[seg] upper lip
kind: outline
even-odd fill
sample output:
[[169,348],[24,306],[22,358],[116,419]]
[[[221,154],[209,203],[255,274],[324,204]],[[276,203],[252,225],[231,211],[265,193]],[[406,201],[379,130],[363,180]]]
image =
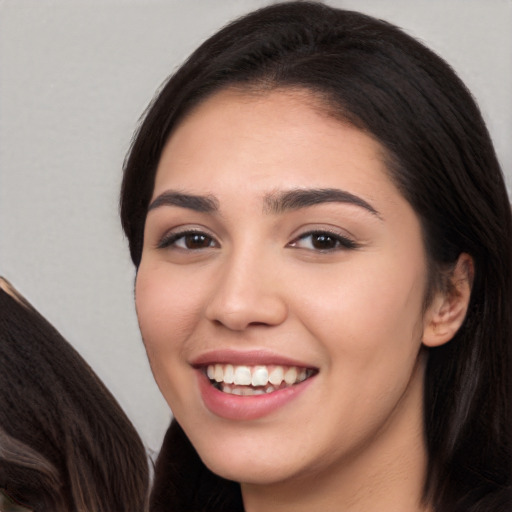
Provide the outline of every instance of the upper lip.
[[229,349],[218,349],[203,353],[191,359],[190,364],[195,367],[203,367],[212,364],[223,364],[246,365],[250,366],[259,365],[271,365],[292,366],[304,368],[317,369],[313,366],[305,362],[266,350],[256,350],[244,351]]

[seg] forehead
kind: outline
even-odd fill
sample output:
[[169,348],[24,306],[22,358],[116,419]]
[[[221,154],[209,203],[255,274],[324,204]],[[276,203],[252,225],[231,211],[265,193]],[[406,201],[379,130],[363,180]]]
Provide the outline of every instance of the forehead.
[[382,192],[398,194],[390,179],[384,161],[385,150],[375,139],[357,128],[330,115],[324,103],[309,92],[293,90],[275,90],[268,92],[249,92],[237,90],[223,90],[208,98],[185,117],[173,132],[162,153],[156,176],[154,197],[169,187],[189,189],[203,193],[209,193],[230,184],[241,193],[249,189],[254,193],[259,186],[261,195],[284,188],[324,187],[365,188],[371,196],[371,190],[380,187]]

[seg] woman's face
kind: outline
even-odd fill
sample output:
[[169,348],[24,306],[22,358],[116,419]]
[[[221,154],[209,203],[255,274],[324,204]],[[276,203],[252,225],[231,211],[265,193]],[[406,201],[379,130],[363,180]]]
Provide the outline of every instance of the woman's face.
[[301,476],[312,476],[384,457],[411,457],[411,442],[422,449],[421,428],[422,361],[419,355],[424,325],[423,304],[426,288],[426,264],[419,219],[386,174],[381,145],[361,131],[327,116],[307,92],[281,91],[253,94],[224,90],[204,102],[182,121],[166,145],[158,167],[154,192],[146,223],[143,252],[136,283],[136,303],[140,326],[154,376],[171,409],[205,463],[221,476],[250,484],[269,484]]

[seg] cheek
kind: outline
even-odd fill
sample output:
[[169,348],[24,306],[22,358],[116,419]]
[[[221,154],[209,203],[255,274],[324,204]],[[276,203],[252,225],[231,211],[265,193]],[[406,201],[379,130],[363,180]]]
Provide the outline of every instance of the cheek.
[[424,269],[419,258],[416,264],[405,266],[404,262],[391,257],[387,260],[369,257],[364,265],[360,261],[352,269],[349,265],[330,275],[329,286],[319,287],[317,283],[325,281],[317,278],[301,282],[306,290],[310,290],[308,300],[301,315],[308,330],[323,344],[329,358],[329,370],[341,386],[350,385],[371,396],[375,394],[381,395],[395,386],[401,387],[407,381],[415,363],[421,345],[422,327],[422,307],[425,284]]
[[[303,302],[304,308],[310,314],[301,316],[316,324],[330,335],[351,334],[359,339],[352,340],[360,346],[366,339],[369,343],[377,338],[391,336],[395,331],[405,329],[410,332],[415,330],[421,318],[425,281],[422,269],[404,269],[397,265],[384,266],[376,263],[353,268],[347,267],[322,279],[312,275],[310,279],[303,277],[302,286],[305,290],[309,290],[307,300]],[[328,283],[328,286],[319,286],[319,282]]]
[[[328,293],[316,293],[310,296],[302,317],[308,330],[323,345],[327,358],[326,378],[331,388],[336,389],[338,397],[333,405],[327,395],[322,398],[324,408],[338,409],[339,415],[337,424],[342,425],[355,436],[362,424],[369,431],[379,423],[395,406],[406,389],[415,370],[421,343],[422,309],[424,288],[424,274],[422,265],[405,269],[399,266],[387,265],[380,266],[377,262],[364,267],[364,272],[346,268],[341,275],[333,275]],[[315,290],[313,283],[304,283],[306,289]],[[346,417],[346,410],[351,410],[351,420]]]
[[156,383],[171,409],[176,413],[185,408],[190,401],[190,386],[183,386],[183,382],[190,382],[190,368],[186,361],[187,344],[197,324],[199,306],[197,298],[177,276],[169,274],[169,268],[158,263],[149,265],[141,263],[138,271],[135,290],[136,308],[141,333],[149,361]]
[[182,349],[182,345],[193,329],[197,316],[198,302],[194,297],[193,293],[188,293],[188,287],[181,283],[178,276],[169,275],[168,269],[161,265],[148,266],[141,262],[136,279],[135,296],[136,307],[139,324],[144,343],[152,366],[165,355],[171,355]]

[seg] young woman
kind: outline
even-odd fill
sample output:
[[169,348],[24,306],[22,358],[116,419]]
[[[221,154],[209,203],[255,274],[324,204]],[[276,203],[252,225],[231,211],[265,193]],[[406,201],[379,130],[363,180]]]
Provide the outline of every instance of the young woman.
[[141,331],[155,378],[175,417],[157,461],[152,510],[299,511],[506,511],[511,507],[511,410],[512,228],[510,207],[501,171],[480,112],[463,84],[440,58],[392,25],[363,15],[308,2],[290,2],[261,9],[229,25],[206,41],[165,85],[148,110],[126,159],[120,214],[137,270],[136,303]]
[[29,510],[37,512],[107,512],[126,511],[141,512],[147,509],[148,467],[144,448],[135,430],[113,397],[81,357],[44,318],[39,315],[4,279],[0,281],[0,511],[17,512]]

